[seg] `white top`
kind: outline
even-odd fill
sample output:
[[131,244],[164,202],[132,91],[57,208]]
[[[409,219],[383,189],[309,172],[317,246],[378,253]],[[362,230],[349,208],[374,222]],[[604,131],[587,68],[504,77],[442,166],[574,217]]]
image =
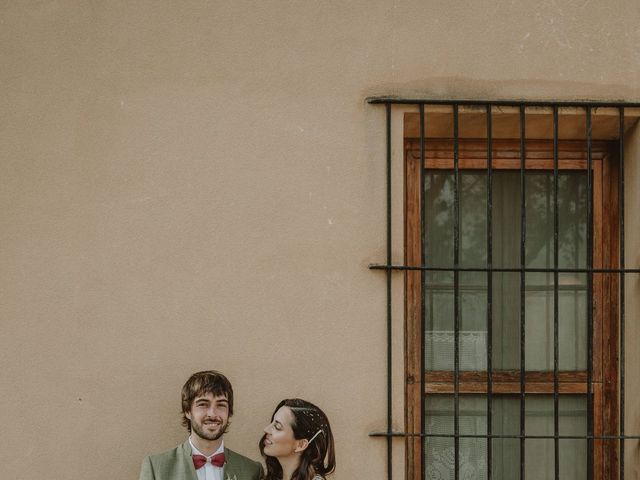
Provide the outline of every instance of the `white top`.
[[206,457],[208,461],[202,468],[196,470],[197,475],[199,480],[223,480],[223,467],[217,467],[211,464],[210,461],[211,457],[219,453],[224,453],[224,444],[222,441],[219,448],[212,455],[208,456],[205,455],[196,448],[193,444],[189,436],[189,442],[191,446],[192,450],[192,454],[202,455]]

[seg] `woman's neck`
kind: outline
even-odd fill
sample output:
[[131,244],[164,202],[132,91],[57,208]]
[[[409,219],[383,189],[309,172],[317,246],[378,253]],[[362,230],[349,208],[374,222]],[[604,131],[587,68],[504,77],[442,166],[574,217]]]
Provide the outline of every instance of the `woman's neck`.
[[282,469],[283,474],[282,479],[285,480],[291,480],[292,476],[294,472],[298,467],[300,463],[300,457],[290,457],[288,458],[279,458],[280,465]]

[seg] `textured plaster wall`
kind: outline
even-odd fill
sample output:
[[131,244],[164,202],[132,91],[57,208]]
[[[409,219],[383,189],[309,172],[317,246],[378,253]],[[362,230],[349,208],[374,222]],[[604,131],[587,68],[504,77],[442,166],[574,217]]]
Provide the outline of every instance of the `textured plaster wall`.
[[[179,388],[191,371],[214,367],[227,372],[236,387],[237,411],[227,443],[244,454],[257,458],[256,443],[276,401],[288,396],[302,396],[324,406],[334,426],[338,450],[338,479],[385,479],[385,441],[367,437],[368,432],[386,427],[384,274],[369,272],[367,264],[384,260],[384,117],[382,108],[365,104],[367,95],[388,95],[481,98],[580,98],[640,100],[639,77],[640,4],[634,1],[493,1],[489,2],[413,1],[312,2],[130,1],[92,2],[32,0],[0,3],[0,153],[0,425],[0,477],[18,480],[37,477],[73,479],[136,478],[142,455],[171,447],[186,437],[179,424]],[[396,276],[396,332],[402,328],[402,289]],[[396,389],[396,428],[402,429],[401,383]],[[396,348],[395,373],[402,372],[402,355]],[[398,242],[393,255],[400,262],[403,250]],[[396,459],[401,460],[401,441],[396,441]]]
[[[625,419],[625,434],[635,436],[640,430],[640,406],[637,400],[640,393],[640,375],[638,374],[640,365],[640,352],[638,348],[638,340],[640,336],[640,323],[638,319],[640,312],[640,276],[636,274],[628,274],[625,279]],[[640,264],[640,220],[637,213],[640,202],[640,129],[637,124],[629,134],[625,147],[625,261],[626,268],[638,268]],[[636,480],[640,479],[640,443],[636,440],[625,441],[625,464],[626,478]]]

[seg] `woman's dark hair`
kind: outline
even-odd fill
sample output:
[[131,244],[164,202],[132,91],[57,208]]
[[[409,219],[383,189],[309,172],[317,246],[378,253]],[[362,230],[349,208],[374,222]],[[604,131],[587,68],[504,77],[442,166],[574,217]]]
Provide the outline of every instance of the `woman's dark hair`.
[[[288,407],[293,414],[292,431],[295,439],[307,439],[309,443],[306,449],[302,452],[299,466],[293,473],[291,480],[311,480],[317,475],[324,477],[335,470],[335,461],[334,442],[328,418],[320,408],[302,399],[295,398],[282,400],[275,409],[271,418],[272,422],[277,411],[284,406]],[[267,469],[265,480],[281,480],[283,474],[281,466],[277,458],[265,455],[264,450],[265,433],[261,439],[259,445],[260,452],[265,459]]]

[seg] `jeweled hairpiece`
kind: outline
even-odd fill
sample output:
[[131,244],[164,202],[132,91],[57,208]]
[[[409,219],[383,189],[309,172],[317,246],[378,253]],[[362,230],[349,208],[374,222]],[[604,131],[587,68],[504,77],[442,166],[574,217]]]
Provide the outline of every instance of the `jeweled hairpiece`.
[[325,434],[324,433],[322,429],[320,429],[313,435],[309,441],[309,444],[321,433]]

